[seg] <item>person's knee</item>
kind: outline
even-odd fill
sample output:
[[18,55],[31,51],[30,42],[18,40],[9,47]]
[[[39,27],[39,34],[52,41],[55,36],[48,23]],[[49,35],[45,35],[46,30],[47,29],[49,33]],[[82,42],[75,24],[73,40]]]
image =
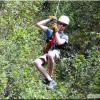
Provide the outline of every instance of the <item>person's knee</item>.
[[48,58],[52,58],[52,53],[50,53],[52,52],[48,53]]
[[53,53],[51,52],[48,53],[48,58],[53,59]]

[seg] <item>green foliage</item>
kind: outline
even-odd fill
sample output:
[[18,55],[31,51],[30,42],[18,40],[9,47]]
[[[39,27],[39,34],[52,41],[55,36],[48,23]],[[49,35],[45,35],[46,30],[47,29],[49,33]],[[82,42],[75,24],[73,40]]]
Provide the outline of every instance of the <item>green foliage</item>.
[[[97,84],[99,81],[95,76],[96,74],[97,76],[100,72],[99,65],[100,67],[100,52],[94,48],[93,48],[87,52],[90,54],[87,57],[86,59],[85,56],[80,54],[81,55],[77,54],[72,57],[64,58],[63,58],[60,63],[58,62],[59,63],[56,70],[56,74],[57,74],[56,78],[63,81],[64,83],[66,80],[65,86],[66,84],[69,89],[67,89],[71,91],[71,89],[73,90],[72,95],[74,91],[75,91],[75,93],[76,97],[79,92],[85,99],[87,95],[88,94],[94,92],[96,89],[96,91],[100,91],[99,84],[98,84],[96,88],[95,86],[93,87],[94,86],[92,85],[96,83],[94,82],[98,80]],[[98,86],[98,90],[97,88]],[[85,95],[82,95],[83,94]]]
[[99,21],[100,17],[99,8],[99,2],[81,1],[74,2],[70,1],[61,1],[59,7],[57,17],[63,14],[70,16],[71,22],[69,29],[69,31],[65,30],[69,33],[69,44],[62,50],[63,58],[57,62],[54,73],[54,79],[58,82],[57,88],[53,91],[46,90],[45,86],[42,82],[40,74],[35,67],[33,63],[36,58],[42,54],[42,48],[44,45],[43,37],[39,29],[35,25],[39,20],[47,18],[50,15],[55,15],[57,4],[58,6],[58,1],[22,1],[16,0],[18,1],[0,1],[0,38],[0,99],[75,99],[82,98],[82,99],[86,98],[89,93],[99,93],[100,89],[100,67],[99,69],[100,63],[100,53],[99,48],[100,50],[99,44],[100,38]]

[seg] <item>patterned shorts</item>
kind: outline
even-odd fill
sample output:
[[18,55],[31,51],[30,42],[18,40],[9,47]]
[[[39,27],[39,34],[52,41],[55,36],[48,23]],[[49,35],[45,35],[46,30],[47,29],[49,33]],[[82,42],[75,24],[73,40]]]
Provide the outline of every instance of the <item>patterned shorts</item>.
[[48,53],[44,54],[44,55],[39,57],[39,59],[41,59],[45,62],[47,62],[48,58],[48,56],[46,55],[51,54],[52,55],[54,59],[60,59],[60,51],[55,49],[55,50],[50,51],[52,50],[48,51]]

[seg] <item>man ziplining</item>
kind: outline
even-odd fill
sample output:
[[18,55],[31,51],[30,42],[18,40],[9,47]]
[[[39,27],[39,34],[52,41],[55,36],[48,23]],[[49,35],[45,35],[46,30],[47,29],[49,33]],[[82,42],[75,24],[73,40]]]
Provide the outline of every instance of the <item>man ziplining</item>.
[[[61,56],[60,50],[62,47],[63,46],[67,43],[68,43],[68,36],[64,34],[65,27],[66,28],[69,24],[70,20],[68,16],[62,15],[53,26],[51,30],[48,26],[45,25],[55,20],[57,18],[53,16],[52,16],[49,18],[41,21],[37,23],[37,26],[43,30],[45,32],[48,39],[48,43],[44,51],[44,55],[42,56],[41,56],[35,60],[35,65],[38,70],[42,73],[45,78],[45,83],[47,87],[47,89],[53,89],[55,88],[57,84],[52,78],[53,68],[55,64],[55,60],[58,59],[60,59],[60,54]],[[44,67],[44,64],[46,63],[48,64],[48,68],[47,71]]]

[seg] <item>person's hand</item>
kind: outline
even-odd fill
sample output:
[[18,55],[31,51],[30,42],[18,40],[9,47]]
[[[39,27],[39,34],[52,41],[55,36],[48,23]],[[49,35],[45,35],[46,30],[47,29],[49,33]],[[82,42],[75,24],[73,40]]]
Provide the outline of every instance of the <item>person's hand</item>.
[[54,23],[52,26],[52,27],[54,31],[54,32],[58,32],[59,30],[57,24],[58,23]]
[[57,17],[55,16],[49,16],[49,19],[52,20],[57,20]]

